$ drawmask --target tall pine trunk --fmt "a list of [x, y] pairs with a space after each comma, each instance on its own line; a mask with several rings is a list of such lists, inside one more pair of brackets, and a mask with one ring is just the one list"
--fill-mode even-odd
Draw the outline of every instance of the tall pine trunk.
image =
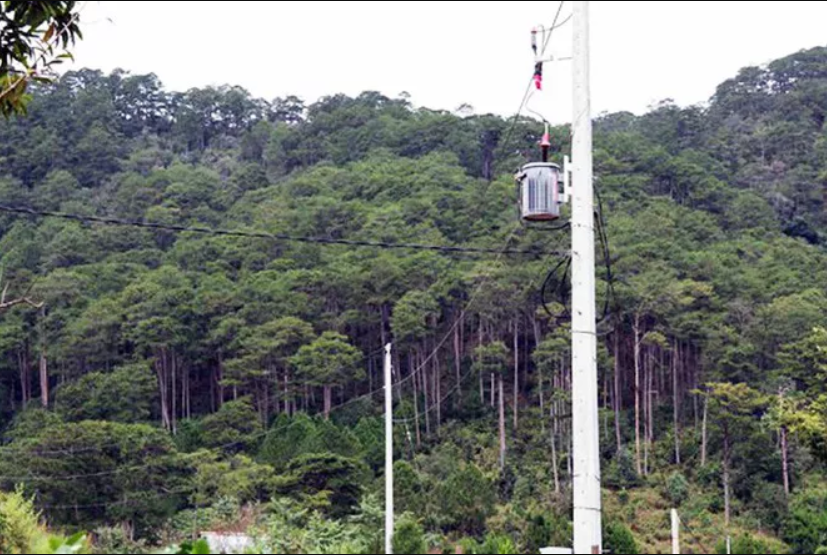
[[680, 429], [679, 416], [680, 406], [679, 383], [679, 376], [678, 371], [679, 367], [680, 351], [679, 344], [677, 341], [673, 350], [672, 363], [673, 409], [673, 429], [675, 448], [675, 460], [677, 465], [681, 465], [680, 438]]
[[519, 325], [517, 320], [514, 323], [513, 342], [514, 352], [514, 381], [513, 404], [513, 426], [515, 433], [518, 428], [519, 420], [519, 337], [518, 339]]
[[789, 496], [791, 491], [790, 478], [789, 461], [788, 438], [788, 432], [786, 427], [783, 425], [780, 429], [780, 438], [782, 457], [782, 467], [784, 491], [786, 496]]
[[41, 404], [43, 408], [48, 408], [49, 404], [49, 380], [48, 373], [47, 350], [46, 323], [45, 325], [46, 313], [45, 305], [41, 308], [40, 315], [39, 329], [40, 335], [39, 377], [41, 397]]
[[499, 464], [500, 470], [503, 470], [505, 466], [506, 448], [505, 415], [504, 379], [501, 374], [498, 381], [499, 383], [499, 436], [500, 449]]
[[634, 354], [635, 376], [635, 447], [636, 469], [639, 476], [643, 474], [641, 455], [641, 435], [640, 424], [641, 408], [640, 404], [641, 390], [641, 341], [640, 316], [636, 313], [634, 321]]
[[431, 436], [431, 422], [430, 417], [431, 407], [430, 390], [428, 374], [428, 365], [425, 361], [425, 358], [419, 353], [417, 357], [418, 362], [417, 367], [418, 373], [421, 379], [421, 384], [424, 395], [424, 400], [425, 406], [424, 413], [426, 429], [426, 436]]
[[325, 420], [329, 420], [330, 415], [332, 408], [332, 386], [328, 385], [324, 385], [324, 414]]
[[560, 485], [557, 450], [556, 423], [557, 417], [554, 405], [552, 402], [550, 410], [552, 421], [550, 428], [551, 432], [550, 438], [551, 440], [552, 464], [554, 483], [555, 493], [560, 494]]
[[[412, 374], [411, 379], [413, 386], [413, 398], [414, 412], [416, 423], [416, 445], [418, 449], [421, 445], [421, 431], [419, 409], [419, 400], [417, 378], [415, 374]], [[415, 372], [413, 354], [409, 354], [409, 368], [411, 372]]]
[[651, 371], [650, 362], [647, 356], [648, 352], [644, 351], [642, 355], [643, 389], [642, 393], [643, 395], [642, 405], [643, 415], [643, 474], [648, 476], [649, 470], [649, 442], [650, 436], [649, 421], [649, 409], [651, 401], [651, 392], [649, 388], [649, 380]]
[[439, 430], [442, 420], [442, 413], [441, 370], [439, 362], [439, 356], [435, 356], [433, 360], [433, 364], [434, 378], [433, 382], [434, 386], [434, 396], [436, 407], [436, 423], [435, 423], [437, 431]]
[[701, 450], [701, 465], [703, 468], [706, 464], [707, 458], [708, 432], [708, 419], [709, 401], [708, 397], [705, 397], [703, 411], [702, 427]]
[[621, 424], [620, 418], [622, 407], [622, 399], [620, 373], [620, 354], [619, 343], [620, 335], [619, 330], [615, 330], [613, 341], [614, 345], [614, 399], [615, 429], [616, 443], [618, 454], [622, 448]]
[[171, 419], [171, 430], [174, 436], [177, 432], [177, 376], [177, 363], [174, 350], [171, 355], [171, 411], [170, 415]]
[[169, 407], [168, 384], [168, 365], [166, 349], [162, 347], [157, 353], [155, 363], [156, 375], [158, 383], [160, 401], [161, 405], [161, 414], [163, 427], [168, 431], [171, 431], [172, 425]]
[[39, 361], [39, 376], [41, 395], [41, 404], [43, 408], [49, 408], [49, 396], [50, 394], [49, 389], [48, 366], [47, 359], [45, 351], [41, 350]]
[[454, 361], [456, 380], [456, 387], [457, 391], [456, 396], [456, 407], [461, 410], [462, 406], [461, 365], [460, 342], [460, 331], [461, 321], [455, 322], [453, 343], [454, 349]]

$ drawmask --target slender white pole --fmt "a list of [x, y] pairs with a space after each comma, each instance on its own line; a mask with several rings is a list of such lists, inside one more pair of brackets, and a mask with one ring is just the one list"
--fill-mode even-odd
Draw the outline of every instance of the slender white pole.
[[392, 405], [393, 401], [391, 343], [385, 345], [384, 370], [385, 414], [385, 513], [385, 553], [389, 555], [393, 553], [392, 544], [394, 528], [394, 497], [393, 474], [393, 422]]
[[595, 272], [592, 129], [590, 94], [589, 17], [589, 1], [574, 1], [573, 16], [573, 139], [572, 160], [574, 168], [572, 188], [572, 357], [573, 379], [572, 388], [573, 426], [574, 554], [602, 554], [601, 478], [599, 452], [598, 387], [595, 288]]
[[679, 538], [680, 528], [680, 523], [677, 509], [672, 509], [671, 512], [672, 536], [672, 551], [673, 555], [680, 555], [680, 542]]

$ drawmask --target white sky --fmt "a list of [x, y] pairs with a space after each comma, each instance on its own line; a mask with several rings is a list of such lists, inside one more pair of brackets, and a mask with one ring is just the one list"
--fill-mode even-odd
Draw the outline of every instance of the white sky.
[[[155, 72], [170, 90], [221, 84], [241, 85], [264, 99], [294, 94], [308, 101], [340, 92], [352, 95], [374, 89], [393, 97], [406, 90], [416, 105], [452, 110], [467, 102], [479, 113], [512, 114], [517, 107], [533, 68], [528, 32], [535, 24], [550, 24], [558, 5], [557, 1], [393, 2], [219, 2], [90, 1], [83, 12], [85, 40], [76, 48], [77, 67], [90, 67], [109, 71], [119, 67], [135, 73]], [[827, 44], [827, 2], [593, 1], [592, 6], [592, 75], [595, 112], [626, 110], [640, 113], [657, 100], [673, 97], [681, 106], [706, 101], [720, 82], [734, 75], [740, 67], [765, 63], [801, 49]], [[570, 118], [570, 63], [561, 62], [546, 66], [547, 93], [532, 100], [531, 106], [556, 123]], [[556, 33], [551, 49], [559, 56], [570, 55], [570, 25]], [[562, 18], [570, 14], [571, 2], [567, 2]]]

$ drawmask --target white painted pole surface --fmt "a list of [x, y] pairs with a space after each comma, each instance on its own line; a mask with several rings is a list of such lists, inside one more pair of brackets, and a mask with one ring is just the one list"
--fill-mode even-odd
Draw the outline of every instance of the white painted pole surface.
[[394, 496], [393, 473], [393, 423], [392, 404], [393, 400], [391, 344], [385, 345], [384, 370], [385, 414], [385, 514], [385, 553], [389, 555], [393, 553], [392, 543], [394, 528]]
[[573, 137], [572, 160], [574, 169], [572, 187], [572, 365], [573, 450], [574, 554], [602, 554], [601, 480], [599, 450], [598, 392], [595, 289], [595, 272], [592, 131], [590, 95], [589, 1], [574, 1], [573, 16]]
[[672, 551], [673, 555], [680, 555], [680, 542], [679, 538], [680, 528], [680, 523], [677, 509], [672, 509], [671, 513], [672, 533]]

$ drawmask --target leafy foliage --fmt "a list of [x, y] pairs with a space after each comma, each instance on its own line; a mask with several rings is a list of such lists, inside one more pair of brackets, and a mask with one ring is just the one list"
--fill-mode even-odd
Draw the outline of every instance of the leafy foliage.
[[[12, 297], [42, 300], [42, 310], [21, 302], [0, 312], [0, 487], [33, 501], [55, 527], [122, 529], [125, 548], [183, 541], [206, 527], [253, 532], [263, 548], [278, 552], [375, 552], [381, 549], [381, 507], [376, 500], [383, 484], [382, 345], [393, 342], [396, 502], [418, 525], [426, 547], [523, 553], [570, 541], [572, 458], [570, 335], [565, 263], [550, 277], [553, 260], [540, 257], [487, 257], [108, 226], [0, 213], [0, 270]], [[726, 481], [732, 534], [743, 551], [785, 548], [765, 532], [779, 536], [796, 552], [815, 552], [825, 541], [820, 485], [827, 461], [827, 292], [827, 257], [824, 253], [825, 95], [827, 49], [818, 48], [744, 71], [720, 86], [708, 106], [682, 108], [664, 101], [642, 116], [609, 113], [595, 120], [595, 162], [615, 281], [600, 267], [597, 288], [611, 315], [601, 325], [598, 359], [607, 547], [665, 553], [664, 516], [674, 504], [699, 533], [683, 535], [690, 551], [703, 551], [724, 536]], [[533, 157], [541, 124], [519, 117], [507, 144], [503, 144], [510, 123], [497, 116], [459, 115], [417, 108], [405, 97], [335, 95], [307, 105], [295, 97], [264, 101], [233, 85], [167, 92], [155, 76], [83, 70], [64, 74], [53, 86], [30, 85], [29, 117], [11, 117], [0, 129], [0, 196], [5, 204], [163, 224], [257, 231], [310, 238], [536, 250], [567, 250], [568, 234], [515, 223], [512, 170]], [[553, 128], [555, 161], [568, 151], [569, 128]], [[540, 288], [555, 290], [555, 318], [538, 309]]]

